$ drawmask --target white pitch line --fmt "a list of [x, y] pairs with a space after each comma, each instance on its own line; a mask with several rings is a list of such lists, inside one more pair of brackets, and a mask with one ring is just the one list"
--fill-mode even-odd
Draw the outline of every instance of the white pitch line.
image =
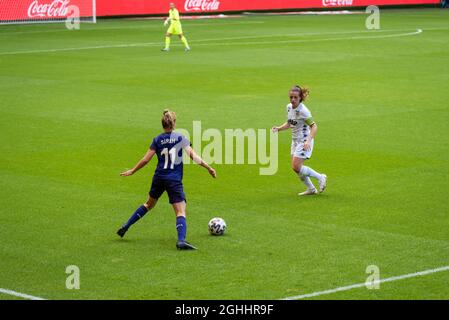
[[34, 300], [46, 300], [46, 299], [38, 297], [25, 294], [21, 293], [6, 289], [0, 288], [0, 293], [2, 293], [14, 296], [20, 297], [25, 299]]
[[68, 51], [89, 50], [94, 49], [117, 48], [135, 47], [139, 47], [157, 45], [161, 45], [160, 41], [159, 43], [140, 43], [128, 44], [110, 45], [98, 46], [80, 47], [64, 48], [54, 49], [50, 49], [34, 50], [24, 51], [6, 52], [0, 53], [0, 55], [9, 55], [22, 54], [45, 53], [61, 52]]
[[[314, 297], [322, 295], [330, 294], [338, 292], [351, 290], [353, 289], [365, 287], [366, 283], [357, 284], [341, 287], [336, 288], [328, 290], [311, 293], [283, 298], [280, 300], [296, 300]], [[447, 271], [449, 270], [449, 266], [445, 266], [439, 268], [422, 271], [414, 273], [397, 276], [392, 277], [370, 282], [370, 285], [374, 285], [382, 283], [396, 281], [404, 279], [409, 278], [431, 274], [439, 272]]]
[[[263, 35], [255, 36], [250, 36], [247, 38], [275, 37], [284, 36], [296, 36], [319, 35], [346, 34], [358, 33], [365, 32], [370, 32], [365, 30], [363, 31], [344, 31], [322, 32], [317, 32], [286, 34]], [[160, 26], [150, 25], [148, 26], [133, 26], [111, 27], [106, 27], [102, 28], [100, 27], [87, 29], [85, 28], [80, 30], [85, 32], [111, 30], [139, 29], [148, 29]], [[4, 35], [25, 34], [43, 33], [62, 32], [72, 32], [64, 27], [63, 29], [46, 30], [23, 31], [17, 31], [13, 30], [0, 32], [0, 36]], [[217, 27], [222, 25], [239, 24], [259, 24], [264, 22], [251, 21], [253, 22], [239, 23], [228, 23], [214, 24], [210, 23], [200, 24], [191, 24], [188, 26], [210, 26]], [[375, 32], [389, 32], [396, 31], [400, 32], [410, 30], [410, 29], [387, 29], [375, 30]], [[243, 39], [247, 37], [238, 37]]]
[[[356, 31], [343, 31], [321, 32], [297, 33], [287, 34], [283, 34], [261, 35], [253, 36], [231, 37], [227, 38], [209, 39], [205, 39], [191, 40], [190, 42], [195, 41], [193, 42], [214, 41], [233, 40], [256, 39], [264, 38], [281, 37], [305, 37], [309, 36], [332, 35], [337, 35], [358, 34], [363, 33], [368, 34], [372, 33], [370, 31], [362, 30]], [[405, 32], [411, 29], [386, 29], [384, 30], [378, 30], [374, 31], [375, 33], [394, 32]], [[315, 40], [320, 40], [319, 38]], [[416, 29], [419, 30], [421, 29]], [[343, 38], [346, 39], [348, 38]]]
[[[417, 34], [422, 33], [422, 29], [418, 29], [414, 32], [387, 35], [371, 36], [361, 36], [342, 38], [307, 39], [299, 40], [271, 41], [249, 42], [233, 42], [213, 44], [212, 43], [198, 44], [199, 45], [252, 45], [261, 44], [284, 43], [310, 42], [329, 41], [351, 40], [364, 39], [373, 39], [397, 37], [416, 35]], [[139, 43], [127, 44], [109, 45], [97, 46], [79, 47], [52, 49], [32, 50], [24, 51], [0, 52], [0, 56], [3, 55], [30, 54], [37, 53], [49, 53], [69, 51], [86, 50], [94, 49], [115, 48], [137, 47], [152, 46], [159, 46], [163, 44], [160, 42], [151, 42], [147, 43]], [[287, 35], [282, 35], [249, 36], [228, 38], [198, 39], [200, 40], [189, 40], [192, 43], [212, 41], [235, 40], [254, 39], [259, 38], [291, 36], [297, 36], [295, 35]], [[336, 35], [341, 34], [370, 33], [366, 31], [359, 31], [361, 32], [353, 31], [355, 32], [327, 33], [321, 33], [309, 34], [311, 35], [324, 35], [331, 34]], [[379, 32], [393, 32], [397, 30], [383, 30]], [[307, 36], [308, 34], [301, 34], [300, 36]]]
[[[376, 39], [387, 38], [400, 37], [416, 35], [422, 33], [422, 29], [418, 29], [414, 32], [405, 33], [397, 34], [386, 35], [372, 36], [360, 36], [340, 38], [333, 38], [311, 39], [285, 40], [279, 41], [269, 41], [247, 42], [233, 42], [214, 44], [213, 45], [219, 45], [223, 46], [230, 45], [258, 45], [263, 44], [284, 43], [300, 43], [309, 42], [332, 41], [350, 40], [371, 39]], [[205, 44], [197, 44], [200, 46], [209, 45], [213, 44], [207, 43]]]
[[[0, 55], [30, 54], [35, 53], [48, 53], [70, 51], [95, 49], [114, 48], [133, 47], [162, 45], [162, 42], [151, 42], [147, 43], [136, 43], [130, 44], [108, 45], [99, 46], [77, 47], [66, 48], [50, 49], [34, 50], [30, 50], [7, 52], [0, 52]], [[256, 39], [260, 38], [283, 37], [299, 36], [320, 35], [333, 35], [361, 33], [365, 33], [368, 31], [349, 31], [347, 32], [337, 32], [311, 33], [279, 34], [271, 35], [249, 36], [238, 37], [220, 38], [205, 39], [191, 40], [188, 42], [192, 43], [212, 41], [235, 40]], [[398, 31], [400, 30], [380, 30], [379, 32], [389, 32]], [[300, 40], [303, 41], [308, 41], [306, 40]]]

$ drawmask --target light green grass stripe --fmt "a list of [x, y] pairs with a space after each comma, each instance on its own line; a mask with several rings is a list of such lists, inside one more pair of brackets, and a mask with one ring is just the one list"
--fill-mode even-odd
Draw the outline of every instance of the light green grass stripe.
[[[422, 29], [416, 29], [416, 31], [396, 34], [383, 35], [373, 36], [374, 35], [366, 36], [361, 36], [338, 38], [310, 39], [265, 41], [251, 42], [228, 42], [224, 43], [222, 42], [215, 44], [207, 43], [197, 44], [200, 45], [220, 45], [218, 46], [227, 45], [258, 45], [262, 44], [285, 43], [311, 42], [324, 41], [354, 40], [373, 39], [378, 39], [416, 35], [422, 33]], [[138, 47], [151, 46], [160, 46], [162, 42], [149, 42], [145, 43], [136, 43], [109, 45], [61, 48], [50, 49], [3, 52], [0, 55], [34, 54], [37, 53], [50, 53], [70, 51], [87, 50], [97, 49], [116, 48]], [[195, 41], [191, 39], [190, 43], [219, 41], [228, 40], [242, 40], [258, 38], [258, 36], [246, 36], [242, 37], [224, 38], [204, 39]], [[372, 34], [366, 31], [362, 31], [358, 32], [328, 33], [317, 33], [313, 35], [326, 35], [331, 34], [335, 35], [352, 33], [350, 34], [359, 33]], [[267, 36], [259, 36], [260, 38], [273, 37], [284, 37], [287, 35], [271, 35]], [[395, 30], [383, 30], [380, 32], [395, 32]]]

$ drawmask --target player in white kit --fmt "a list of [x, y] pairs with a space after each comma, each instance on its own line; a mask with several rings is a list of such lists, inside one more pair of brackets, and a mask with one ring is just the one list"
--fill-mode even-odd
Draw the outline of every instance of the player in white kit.
[[310, 195], [317, 194], [318, 190], [312, 182], [310, 177], [317, 178], [319, 185], [319, 192], [323, 192], [327, 184], [327, 175], [317, 172], [311, 168], [304, 165], [304, 161], [310, 158], [312, 154], [314, 144], [314, 140], [317, 130], [317, 124], [315, 123], [309, 110], [303, 103], [309, 93], [308, 89], [296, 85], [290, 89], [289, 94], [290, 103], [286, 106], [287, 116], [287, 121], [279, 127], [273, 127], [271, 131], [276, 132], [286, 130], [292, 128], [292, 142], [291, 146], [292, 168], [307, 187], [307, 190], [298, 195]]

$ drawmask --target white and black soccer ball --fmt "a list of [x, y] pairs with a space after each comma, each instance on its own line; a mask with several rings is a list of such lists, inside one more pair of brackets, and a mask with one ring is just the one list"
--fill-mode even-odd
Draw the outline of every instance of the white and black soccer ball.
[[212, 235], [223, 235], [226, 230], [227, 226], [225, 222], [222, 218], [216, 217], [215, 217], [211, 219], [208, 224], [209, 233]]

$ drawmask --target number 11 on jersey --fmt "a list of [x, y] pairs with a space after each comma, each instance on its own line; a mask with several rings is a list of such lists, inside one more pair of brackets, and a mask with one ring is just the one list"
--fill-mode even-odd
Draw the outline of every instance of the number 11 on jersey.
[[161, 152], [162, 153], [160, 154], [165, 156], [164, 169], [166, 169], [168, 168], [169, 156], [170, 158], [170, 169], [174, 169], [175, 160], [176, 154], [176, 148], [171, 148], [169, 151], [168, 148], [164, 148]]

